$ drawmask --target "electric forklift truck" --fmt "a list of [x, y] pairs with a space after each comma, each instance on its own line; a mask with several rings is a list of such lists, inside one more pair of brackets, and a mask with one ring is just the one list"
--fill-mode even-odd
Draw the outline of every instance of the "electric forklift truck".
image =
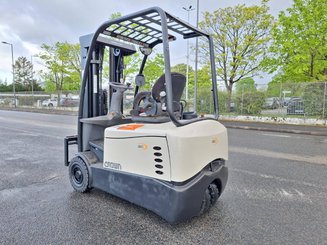
[[[84, 193], [93, 188], [97, 188], [152, 211], [171, 223], [177, 223], [202, 214], [215, 204], [225, 187], [229, 173], [225, 163], [228, 158], [228, 145], [227, 130], [218, 120], [218, 101], [213, 42], [211, 36], [157, 7], [153, 7], [122, 17], [104, 22], [92, 35], [80, 37], [82, 66], [83, 70], [78, 118], [78, 136], [66, 136], [65, 141], [65, 165], [68, 166], [71, 185], [76, 191]], [[169, 42], [176, 40], [175, 34], [181, 35], [184, 39], [201, 37], [208, 41], [211, 66], [212, 93], [215, 115], [199, 116], [194, 112], [185, 112], [181, 98], [185, 88], [186, 78], [182, 74], [171, 72], [170, 61]], [[146, 82], [143, 72], [148, 57], [156, 45], [162, 45], [165, 65], [164, 73], [153, 85], [151, 91], [144, 91], [140, 89]], [[135, 85], [123, 82], [124, 66], [124, 58], [137, 52], [136, 45], [143, 56], [139, 71], [135, 78]], [[123, 98], [126, 90], [134, 90], [133, 108], [128, 116], [123, 114]], [[103, 64], [106, 50], [109, 50], [109, 88], [102, 87]], [[78, 144], [78, 153], [69, 161], [69, 145]]]

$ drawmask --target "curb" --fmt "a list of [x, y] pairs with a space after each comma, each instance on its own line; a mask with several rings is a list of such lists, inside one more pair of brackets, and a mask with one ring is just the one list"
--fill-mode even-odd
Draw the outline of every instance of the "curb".
[[326, 133], [310, 131], [296, 130], [282, 129], [264, 128], [260, 127], [242, 126], [233, 126], [229, 125], [224, 127], [227, 127], [225, 128], [237, 129], [250, 130], [261, 131], [276, 132], [285, 133], [300, 134], [305, 135], [322, 136], [326, 136], [327, 138], [327, 131]]

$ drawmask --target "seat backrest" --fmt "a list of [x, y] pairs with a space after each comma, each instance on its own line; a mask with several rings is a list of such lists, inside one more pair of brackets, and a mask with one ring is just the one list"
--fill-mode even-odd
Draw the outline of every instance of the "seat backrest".
[[[172, 83], [173, 97], [173, 101], [178, 102], [180, 102], [180, 100], [184, 90], [186, 82], [186, 77], [182, 74], [174, 72], [171, 73]], [[165, 74], [163, 74], [155, 83], [152, 89], [152, 95], [154, 99], [158, 102], [160, 102], [160, 92], [164, 91], [166, 92], [165, 78]]]

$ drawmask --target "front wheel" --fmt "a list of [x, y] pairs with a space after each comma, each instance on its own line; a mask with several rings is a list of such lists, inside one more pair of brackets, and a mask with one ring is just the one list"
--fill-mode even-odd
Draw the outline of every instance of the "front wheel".
[[77, 157], [75, 157], [70, 161], [69, 168], [69, 176], [70, 182], [73, 188], [77, 191], [83, 193], [88, 191], [92, 188], [89, 187], [90, 174], [88, 168], [86, 164], [81, 158]]
[[220, 195], [219, 189], [215, 183], [211, 183], [205, 191], [200, 212], [200, 215], [208, 211], [217, 201]]

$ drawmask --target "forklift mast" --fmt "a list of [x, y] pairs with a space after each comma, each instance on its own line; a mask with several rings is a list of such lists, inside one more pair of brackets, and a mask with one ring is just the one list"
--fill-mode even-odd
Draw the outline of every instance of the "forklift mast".
[[[122, 83], [124, 66], [124, 57], [135, 53], [136, 51], [134, 46], [115, 41], [104, 37], [98, 36], [96, 46], [90, 51], [91, 44], [94, 34], [91, 34], [80, 37], [80, 51], [82, 74], [87, 73], [85, 80], [82, 84], [80, 94], [80, 100], [78, 124], [78, 138], [77, 142], [79, 151], [84, 151], [87, 144], [87, 140], [83, 140], [84, 134], [86, 139], [90, 139], [91, 137], [87, 136], [88, 129], [84, 130], [81, 120], [91, 118], [95, 118], [107, 115], [111, 105], [111, 101], [110, 99], [115, 91], [109, 84], [109, 82]], [[102, 81], [103, 63], [109, 64], [109, 80], [105, 83]], [[86, 61], [89, 54], [89, 50], [91, 53], [91, 59], [88, 65]], [[105, 57], [105, 53], [109, 50], [108, 61], [104, 61]], [[121, 103], [120, 112], [123, 113], [123, 103]], [[97, 126], [92, 126], [88, 125], [87, 127], [99, 127]]]
[[[88, 35], [82, 36], [80, 38], [80, 44], [81, 66], [83, 73], [87, 69], [89, 69], [87, 81], [85, 88], [81, 88], [88, 92], [84, 94], [83, 118], [87, 118], [105, 115], [107, 114], [110, 104], [110, 100], [108, 100], [108, 92], [110, 96], [113, 91], [106, 91], [102, 86], [102, 70], [105, 49], [105, 45], [98, 45], [94, 50], [92, 54], [92, 58], [91, 63], [89, 67], [85, 67], [87, 55], [93, 37], [93, 33]], [[109, 48], [109, 80], [114, 82], [119, 83], [123, 75], [123, 70], [121, 66], [123, 63], [123, 57], [120, 53], [120, 50], [116, 48]]]

